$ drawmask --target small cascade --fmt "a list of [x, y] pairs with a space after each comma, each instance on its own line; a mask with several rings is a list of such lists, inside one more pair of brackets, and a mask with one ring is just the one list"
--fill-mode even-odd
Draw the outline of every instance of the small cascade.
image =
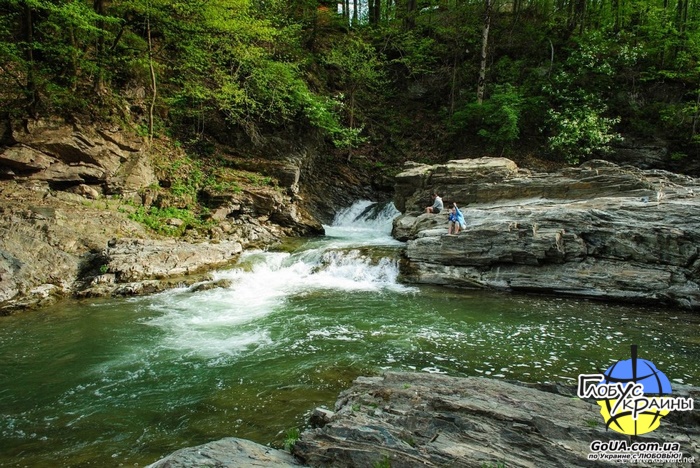
[[392, 220], [401, 213], [390, 203], [378, 203], [367, 201], [360, 201], [337, 214], [332, 224], [328, 226], [324, 226], [327, 236], [359, 245], [399, 245], [400, 243], [391, 238]]
[[231, 282], [231, 287], [193, 293], [186, 288], [159, 295], [150, 307], [161, 314], [148, 323], [167, 330], [166, 347], [184, 349], [205, 354], [235, 353], [237, 348], [245, 348], [255, 339], [265, 342], [267, 338], [255, 330], [244, 331], [241, 326], [282, 309], [289, 299], [318, 291], [354, 292], [409, 291], [414, 289], [398, 283], [399, 269], [396, 256], [372, 255], [367, 246], [392, 246], [401, 244], [390, 237], [392, 219], [399, 213], [392, 204], [380, 204], [362, 200], [339, 213], [332, 224], [326, 227], [327, 237], [309, 242], [303, 249], [293, 253], [256, 251], [244, 252], [239, 261], [240, 267], [214, 273], [215, 280], [226, 279]]

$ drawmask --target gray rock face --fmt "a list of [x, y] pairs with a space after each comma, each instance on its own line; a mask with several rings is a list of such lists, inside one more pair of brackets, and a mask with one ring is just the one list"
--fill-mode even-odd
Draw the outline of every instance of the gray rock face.
[[227, 438], [195, 447], [182, 449], [148, 466], [148, 468], [190, 468], [197, 467], [228, 468], [251, 467], [299, 467], [299, 463], [289, 453], [267, 447], [244, 439], [234, 438]]
[[[197, 273], [229, 264], [245, 248], [267, 246], [286, 236], [321, 234], [324, 228], [309, 212], [310, 201], [300, 196], [302, 160], [291, 158], [266, 163], [264, 173], [277, 178], [275, 184], [252, 184], [241, 192], [197, 194], [211, 211], [213, 223], [209, 229], [187, 229], [182, 220], [173, 218], [164, 221], [165, 225], [184, 229], [183, 242], [138, 239], [159, 237], [128, 218], [126, 212], [134, 212], [133, 204], [158, 205], [158, 183], [145, 141], [127, 130], [55, 119], [42, 119], [0, 124], [4, 143], [10, 146], [0, 148], [0, 303], [0, 315], [21, 308], [46, 304], [61, 296], [89, 296], [146, 294], [182, 284], [191, 284], [202, 280]], [[264, 159], [255, 159], [249, 168], [254, 171]], [[105, 250], [108, 240], [122, 239]]]
[[45, 181], [53, 184], [74, 185], [84, 184], [103, 185], [110, 194], [130, 194], [157, 182], [149, 159], [146, 155], [144, 141], [118, 129], [101, 129], [67, 123], [61, 120], [30, 120], [12, 125], [11, 138], [16, 144], [0, 151], [0, 165], [10, 168], [18, 179]]
[[[596, 463], [587, 460], [591, 442], [628, 439], [622, 435], [605, 429], [598, 404], [501, 381], [482, 378], [460, 378], [429, 374], [388, 372], [382, 377], [359, 377], [351, 388], [340, 395], [333, 415], [324, 427], [304, 431], [292, 452], [304, 462], [314, 467], [353, 467], [384, 466], [400, 467], [451, 466], [480, 468], [486, 466], [533, 467], [608, 466], [608, 463]], [[638, 437], [639, 441], [679, 442], [684, 455], [699, 460], [698, 421], [669, 421], [667, 416], [656, 431]], [[693, 396], [697, 405], [698, 395], [697, 388], [686, 396]]]
[[[647, 171], [596, 161], [555, 173], [535, 174], [519, 170], [512, 161], [499, 158], [486, 158], [479, 160], [452, 161], [445, 165], [412, 167], [397, 176], [396, 202], [406, 213], [394, 222], [394, 237], [407, 241], [404, 279], [413, 282], [564, 294], [589, 297], [674, 303], [693, 308], [700, 308], [700, 262], [698, 246], [700, 241], [700, 200], [694, 196], [700, 189], [700, 181], [662, 171]], [[442, 194], [445, 201], [458, 203], [466, 218], [467, 228], [456, 236], [447, 236], [447, 215], [420, 214], [432, 191]]]
[[128, 218], [119, 200], [102, 199], [96, 204], [81, 195], [60, 191], [50, 191], [45, 181], [35, 187], [10, 181], [0, 183], [0, 316], [19, 309], [46, 305], [63, 296], [93, 297], [114, 295], [125, 296], [148, 294], [205, 280], [205, 272], [234, 262], [244, 247], [267, 245], [279, 237], [274, 225], [257, 222], [253, 219], [241, 224], [222, 223], [216, 239], [210, 238], [187, 236], [185, 241], [169, 239], [148, 239], [151, 234], [140, 224]]
[[173, 240], [116, 239], [111, 241], [108, 246], [103, 252], [103, 256], [106, 260], [107, 272], [115, 274], [117, 282], [133, 282], [151, 279], [157, 279], [194, 274], [204, 270], [224, 266], [236, 260], [242, 251], [242, 245], [238, 242], [202, 243], [196, 244]]
[[624, 140], [613, 144], [613, 152], [607, 159], [619, 164], [632, 164], [643, 169], [656, 168], [668, 168], [671, 159], [668, 148], [670, 144], [666, 141], [655, 139], [643, 139], [626, 137]]

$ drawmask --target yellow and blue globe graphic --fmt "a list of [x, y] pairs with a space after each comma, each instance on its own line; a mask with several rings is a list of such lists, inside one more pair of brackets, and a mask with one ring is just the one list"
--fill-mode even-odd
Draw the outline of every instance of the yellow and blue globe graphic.
[[[629, 382], [642, 384], [645, 397], [661, 399], [671, 394], [671, 385], [669, 380], [663, 372], [659, 371], [653, 363], [644, 359], [639, 359], [635, 356], [631, 359], [617, 362], [606, 370], [604, 374], [604, 379], [600, 384], [612, 384], [621, 383], [625, 385]], [[616, 406], [617, 400], [610, 399], [596, 401], [601, 407], [601, 413], [606, 423], [606, 427], [623, 434], [630, 435], [641, 435], [652, 431], [658, 428], [662, 417], [668, 414], [668, 410], [651, 409], [640, 412], [635, 419], [631, 410], [619, 410], [613, 414], [612, 413]]]

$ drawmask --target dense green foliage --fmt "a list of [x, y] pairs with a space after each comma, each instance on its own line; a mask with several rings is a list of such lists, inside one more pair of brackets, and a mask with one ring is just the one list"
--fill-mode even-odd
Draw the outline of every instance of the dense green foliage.
[[627, 136], [660, 137], [668, 141], [675, 155], [695, 157], [698, 146], [700, 106], [700, 3], [686, 0], [493, 0], [487, 54], [486, 93], [482, 104], [476, 99], [485, 5], [483, 0], [382, 2], [378, 0], [352, 0], [336, 4], [309, 0], [176, 0], [93, 0], [3, 0], [0, 4], [0, 105], [7, 115], [88, 114], [96, 118], [135, 122], [149, 134], [168, 133], [183, 141], [219, 140], [242, 131], [255, 143], [267, 132], [316, 130], [340, 151], [368, 147], [379, 161], [396, 162], [408, 157], [426, 160], [482, 154], [536, 153], [569, 164], [606, 154], [612, 142]]

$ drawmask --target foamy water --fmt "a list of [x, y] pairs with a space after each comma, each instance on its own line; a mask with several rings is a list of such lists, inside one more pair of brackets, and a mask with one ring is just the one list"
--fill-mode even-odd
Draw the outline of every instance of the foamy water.
[[412, 293], [416, 289], [398, 283], [398, 260], [386, 257], [374, 258], [359, 249], [368, 246], [395, 246], [401, 244], [390, 237], [392, 219], [399, 213], [392, 204], [380, 205], [367, 201], [361, 201], [338, 214], [331, 226], [325, 226], [326, 236], [295, 253], [255, 251], [244, 252], [241, 256], [238, 267], [213, 273], [215, 280], [227, 279], [232, 286], [199, 292], [192, 292], [187, 289], [174, 290], [155, 296], [149, 308], [158, 314], [144, 323], [159, 328], [165, 333], [160, 344], [165, 348], [200, 354], [204, 356], [233, 355], [254, 346], [264, 346], [270, 343], [269, 334], [266, 330], [240, 326], [283, 309], [289, 299], [325, 290], [352, 292], [379, 293], [383, 291]]

